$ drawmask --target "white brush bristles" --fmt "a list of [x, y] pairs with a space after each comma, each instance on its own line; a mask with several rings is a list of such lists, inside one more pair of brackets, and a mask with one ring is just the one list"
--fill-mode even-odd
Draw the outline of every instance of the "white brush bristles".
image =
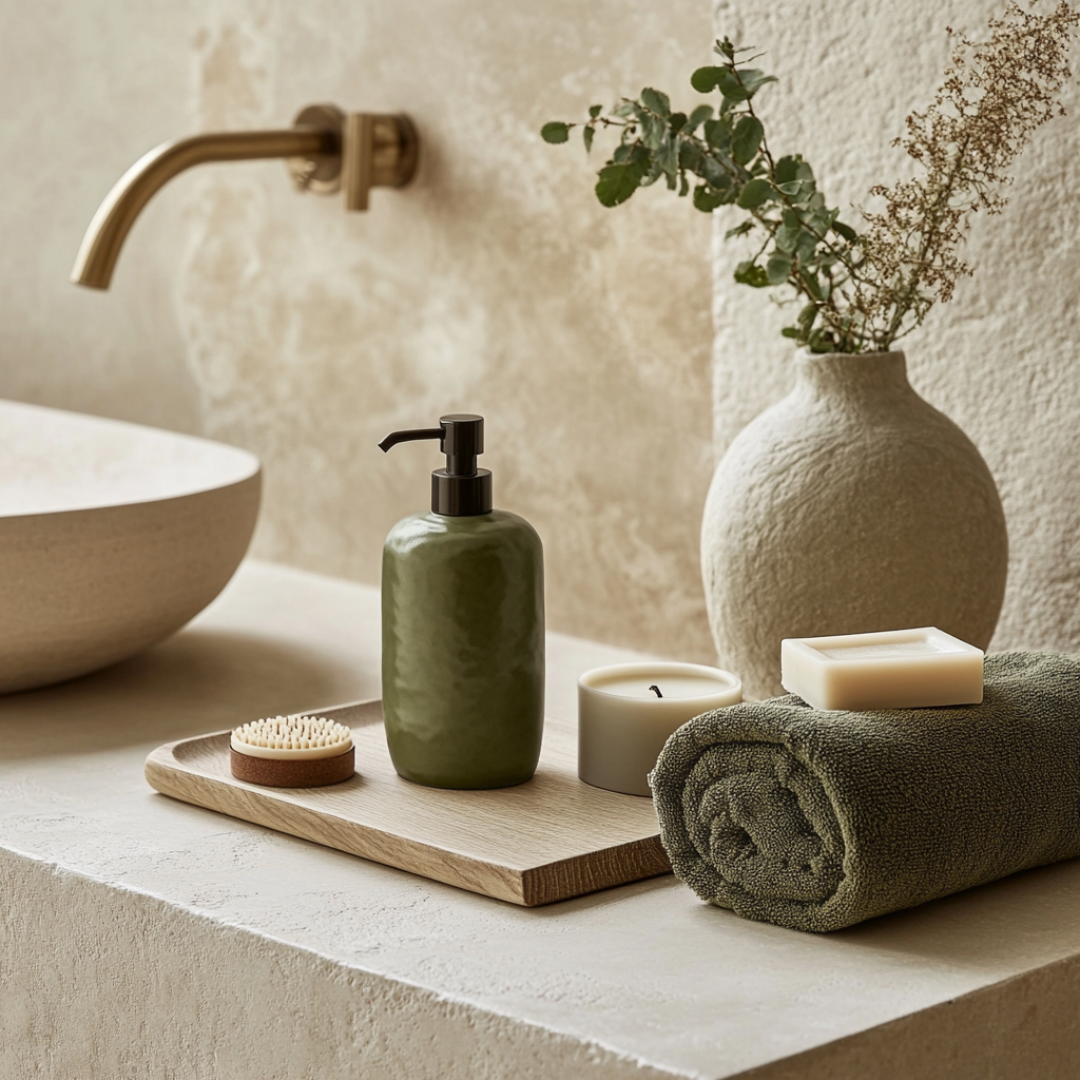
[[335, 721], [320, 717], [300, 716], [279, 716], [250, 722], [234, 729], [231, 736], [231, 746], [236, 751], [250, 756], [268, 758], [319, 758], [335, 756], [347, 752], [352, 746], [351, 732], [349, 728]]

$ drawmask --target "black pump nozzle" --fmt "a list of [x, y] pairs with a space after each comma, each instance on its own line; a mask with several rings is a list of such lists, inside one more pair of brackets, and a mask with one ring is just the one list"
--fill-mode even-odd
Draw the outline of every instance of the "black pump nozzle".
[[411, 429], [389, 433], [378, 445], [385, 452], [400, 442], [429, 439], [440, 439], [440, 450], [447, 456], [446, 468], [432, 472], [432, 511], [447, 516], [469, 516], [488, 513], [492, 510], [492, 487], [490, 470], [477, 468], [477, 458], [484, 450], [483, 417], [475, 414], [449, 414], [440, 418], [440, 428]]
[[388, 452], [393, 446], [403, 442], [430, 439], [442, 439], [444, 434], [443, 427], [437, 428], [413, 429], [391, 432], [377, 444], [384, 452]]

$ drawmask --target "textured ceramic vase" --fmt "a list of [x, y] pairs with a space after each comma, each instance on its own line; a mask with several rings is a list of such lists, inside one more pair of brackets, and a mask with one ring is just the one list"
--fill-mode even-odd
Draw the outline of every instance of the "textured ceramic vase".
[[903, 352], [858, 355], [801, 353], [796, 359], [796, 387], [790, 395], [763, 413], [739, 434], [718, 466], [707, 498], [702, 531], [702, 568], [711, 628], [722, 665], [742, 677], [747, 697], [769, 697], [783, 692], [779, 682], [782, 638], [867, 632], [932, 625], [984, 649], [989, 644], [1001, 609], [1007, 573], [1007, 533], [1001, 502], [989, 469], [974, 445], [954, 423], [916, 394], [908, 382]]

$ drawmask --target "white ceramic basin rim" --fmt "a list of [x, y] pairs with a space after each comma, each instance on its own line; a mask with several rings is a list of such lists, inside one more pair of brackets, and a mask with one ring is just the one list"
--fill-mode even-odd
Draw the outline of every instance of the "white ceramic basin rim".
[[241, 482], [259, 473], [259, 459], [245, 450], [200, 438], [114, 420], [21, 403], [0, 401], [0, 517], [72, 511], [134, 504], [183, 496]]
[[29, 689], [76, 677], [132, 656], [175, 632], [214, 599], [232, 576], [250, 545], [262, 492], [259, 459], [245, 451], [211, 441], [122, 422], [0, 400], [0, 692]]

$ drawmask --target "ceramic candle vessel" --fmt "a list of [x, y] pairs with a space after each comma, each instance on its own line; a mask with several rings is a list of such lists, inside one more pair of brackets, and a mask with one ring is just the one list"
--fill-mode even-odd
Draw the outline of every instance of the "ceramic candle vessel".
[[625, 664], [593, 669], [579, 678], [578, 777], [594, 786], [631, 795], [651, 796], [648, 777], [666, 740], [683, 724], [698, 715], [742, 701], [741, 682], [730, 673], [701, 665], [659, 662], [646, 664]]

